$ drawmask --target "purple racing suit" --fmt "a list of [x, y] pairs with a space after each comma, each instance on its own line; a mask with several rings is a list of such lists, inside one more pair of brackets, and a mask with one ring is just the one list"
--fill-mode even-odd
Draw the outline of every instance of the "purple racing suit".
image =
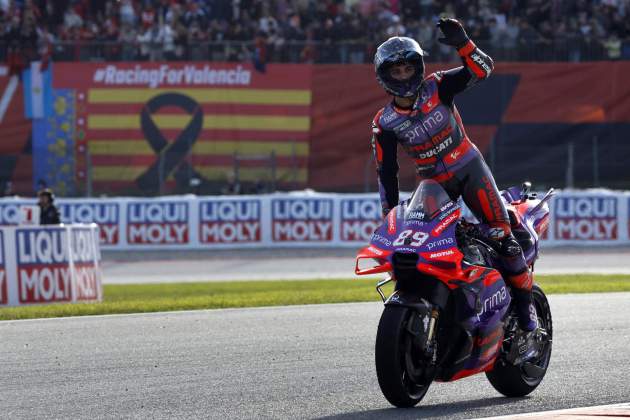
[[425, 179], [430, 178], [440, 183], [454, 201], [460, 196], [478, 219], [490, 226], [491, 238], [500, 243], [504, 252], [500, 253], [505, 271], [509, 274], [509, 282], [514, 288], [531, 291], [532, 280], [521, 249], [511, 233], [510, 220], [493, 177], [480, 152], [467, 136], [459, 113], [454, 103], [455, 95], [487, 78], [493, 69], [493, 60], [470, 41], [458, 50], [464, 66], [445, 71], [435, 72], [424, 79], [414, 103], [409, 109], [400, 108], [393, 101], [377, 112], [372, 125], [372, 147], [376, 162], [380, 196], [384, 216], [399, 202], [397, 148], [399, 144], [413, 160], [419, 177]]

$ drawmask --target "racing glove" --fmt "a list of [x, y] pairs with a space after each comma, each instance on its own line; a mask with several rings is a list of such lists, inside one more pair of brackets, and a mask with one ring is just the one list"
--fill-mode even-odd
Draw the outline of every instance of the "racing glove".
[[438, 41], [444, 44], [452, 46], [459, 49], [465, 46], [468, 42], [469, 38], [460, 22], [455, 19], [450, 18], [446, 19], [442, 17], [437, 24], [437, 27], [441, 30], [445, 37], [438, 38]]

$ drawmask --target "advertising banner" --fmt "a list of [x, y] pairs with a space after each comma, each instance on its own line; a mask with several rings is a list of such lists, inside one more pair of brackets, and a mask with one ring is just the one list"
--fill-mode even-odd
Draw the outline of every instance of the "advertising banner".
[[100, 255], [98, 244], [99, 240], [98, 236], [95, 230], [87, 226], [85, 227], [76, 227], [71, 230], [71, 244], [70, 249], [73, 266], [73, 273], [75, 280], [75, 292], [74, 296], [76, 301], [88, 301], [100, 299], [101, 272], [99, 267]]
[[0, 226], [7, 226], [18, 225], [23, 217], [21, 208], [24, 206], [31, 206], [35, 204], [35, 200], [19, 199], [8, 198], [0, 200]]
[[5, 262], [4, 241], [4, 232], [0, 231], [0, 306], [8, 304], [8, 294], [6, 270]]
[[[254, 185], [263, 179], [270, 182], [273, 174], [276, 183], [302, 187], [306, 185], [309, 150], [311, 89], [311, 66], [290, 64], [269, 64], [263, 74], [246, 63], [145, 63], [57, 63], [54, 68], [54, 87], [71, 93], [76, 109], [76, 118], [71, 124], [76, 136], [74, 169], [78, 185], [85, 184], [89, 155], [93, 191], [97, 193], [146, 195], [160, 192], [181, 193], [191, 192], [193, 178], [196, 191], [219, 193], [229, 178], [238, 175], [239, 183]], [[56, 124], [54, 117], [49, 124]]]
[[176, 201], [157, 200], [147, 201], [129, 201], [126, 206], [127, 224], [126, 232], [127, 236], [127, 242], [128, 246], [143, 245], [185, 245], [189, 245], [189, 214], [190, 200]]
[[95, 200], [91, 201], [83, 200], [64, 200], [59, 202], [58, 207], [62, 223], [70, 224], [77, 223], [86, 224], [95, 223], [99, 226], [100, 240], [101, 245], [108, 246], [116, 246], [120, 244], [120, 224], [121, 203], [116, 201], [104, 200]]
[[17, 251], [17, 258], [18, 298], [20, 304], [37, 303], [69, 302], [72, 298], [71, 282], [70, 251], [69, 245], [68, 230], [63, 227], [53, 227], [51, 228], [32, 228], [16, 229], [15, 234], [15, 247]]
[[333, 241], [333, 198], [318, 198], [290, 197], [286, 198], [271, 199], [272, 213], [271, 226], [273, 243], [320, 243]]
[[[374, 231], [382, 222], [380, 201], [377, 194], [335, 194], [304, 192], [242, 196], [200, 196], [188, 195], [141, 199], [127, 198], [62, 199], [58, 203], [63, 224], [94, 223], [103, 250], [205, 249], [219, 249], [265, 247], [358, 247], [368, 243]], [[550, 202], [549, 228], [541, 238], [543, 246], [580, 245], [630, 245], [630, 193], [601, 190], [583, 191], [560, 191]], [[8, 251], [17, 250], [20, 262], [25, 264], [25, 287], [31, 299], [35, 299], [35, 286], [40, 287], [33, 274], [41, 262], [37, 257], [41, 254], [31, 254], [31, 243], [56, 245], [68, 240], [63, 233], [47, 233], [34, 237], [21, 233]], [[20, 207], [34, 203], [28, 200], [0, 199], [0, 218], [5, 226], [18, 224]], [[67, 265], [67, 255], [58, 254], [60, 258], [45, 262], [56, 264], [53, 275], [63, 281], [62, 265]], [[60, 282], [55, 296], [62, 294], [64, 281]], [[45, 293], [39, 293], [37, 298], [45, 298], [49, 289], [42, 289]], [[45, 248], [54, 257], [57, 248]], [[84, 255], [92, 255], [90, 249], [83, 249]], [[464, 210], [465, 217], [470, 217], [470, 213]]]
[[260, 199], [229, 199], [221, 200], [201, 199], [199, 203], [199, 244], [260, 244], [262, 240], [262, 207]]
[[617, 241], [619, 237], [618, 205], [619, 199], [613, 195], [563, 195], [556, 198], [553, 206], [555, 219], [554, 228], [555, 239], [559, 241], [568, 240], [591, 241]]
[[382, 213], [380, 201], [374, 194], [351, 197], [340, 196], [340, 221], [339, 225], [340, 237], [341, 242], [367, 243], [370, 239], [374, 231], [382, 222]]
[[100, 301], [102, 297], [102, 281], [100, 269], [100, 255], [97, 225], [76, 225], [17, 227], [0, 227], [0, 305], [11, 306], [76, 302], [83, 301]]

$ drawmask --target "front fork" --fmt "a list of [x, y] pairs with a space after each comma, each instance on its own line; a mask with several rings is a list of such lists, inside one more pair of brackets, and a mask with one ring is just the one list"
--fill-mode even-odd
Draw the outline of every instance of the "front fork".
[[382, 290], [382, 287], [393, 280], [392, 276], [389, 276], [377, 283], [376, 289], [385, 305], [391, 305], [406, 306], [415, 310], [414, 312], [419, 316], [417, 321], [412, 317], [406, 328], [406, 329], [414, 338], [414, 342], [423, 352], [425, 357], [430, 357], [435, 363], [436, 353], [434, 347], [437, 323], [439, 316], [439, 310], [429, 302], [421, 298], [417, 301], [409, 302], [395, 292], [388, 300]]

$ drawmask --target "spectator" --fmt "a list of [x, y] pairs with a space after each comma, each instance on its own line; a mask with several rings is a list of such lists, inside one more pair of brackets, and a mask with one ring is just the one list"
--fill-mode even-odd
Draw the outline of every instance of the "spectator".
[[241, 185], [239, 181], [238, 181], [234, 172], [231, 171], [226, 173], [226, 183], [221, 190], [221, 194], [226, 195], [237, 195], [241, 193]]
[[150, 58], [152, 37], [152, 33], [150, 28], [146, 28], [141, 31], [137, 36], [137, 42], [139, 46], [138, 53], [138, 59], [141, 61], [148, 61]]
[[136, 59], [136, 46], [138, 35], [135, 30], [133, 26], [128, 24], [123, 24], [120, 31], [118, 40], [121, 45], [121, 57], [123, 61], [132, 61]]
[[74, 28], [79, 28], [83, 26], [83, 20], [73, 7], [69, 6], [64, 16], [64, 26], [70, 30]]
[[61, 224], [60, 219], [59, 212], [54, 203], [54, 196], [53, 191], [47, 188], [38, 192], [38, 204], [40, 208], [40, 225], [44, 225]]
[[[269, 61], [364, 62], [376, 44], [393, 35], [410, 35], [416, 37], [432, 54], [429, 59], [448, 60], [456, 58], [435, 44], [434, 23], [438, 16], [453, 16], [465, 22], [470, 34], [482, 45], [485, 41], [498, 51], [498, 59], [567, 59], [573, 61], [614, 57], [618, 52], [624, 58], [630, 41], [629, 1], [625, 0], [582, 0], [575, 2], [563, 0], [458, 0], [447, 2], [428, 0], [103, 0], [62, 0], [58, 1], [0, 0], [0, 29], [5, 51], [0, 51], [14, 74], [38, 56], [37, 44], [43, 57], [52, 54], [61, 59], [134, 59], [136, 55], [145, 59], [250, 60], [255, 40], [259, 51], [265, 50]], [[231, 40], [228, 48], [220, 44]], [[41, 48], [46, 44], [55, 48]]]
[[125, 26], [130, 29], [135, 25], [136, 21], [136, 17], [135, 10], [131, 1], [132, 0], [121, 0], [120, 9], [120, 20], [121, 26]]
[[621, 55], [621, 49], [622, 45], [621, 40], [616, 36], [618, 35], [614, 33], [605, 41], [604, 45], [606, 49], [607, 55], [610, 60], [616, 60], [620, 59]]

